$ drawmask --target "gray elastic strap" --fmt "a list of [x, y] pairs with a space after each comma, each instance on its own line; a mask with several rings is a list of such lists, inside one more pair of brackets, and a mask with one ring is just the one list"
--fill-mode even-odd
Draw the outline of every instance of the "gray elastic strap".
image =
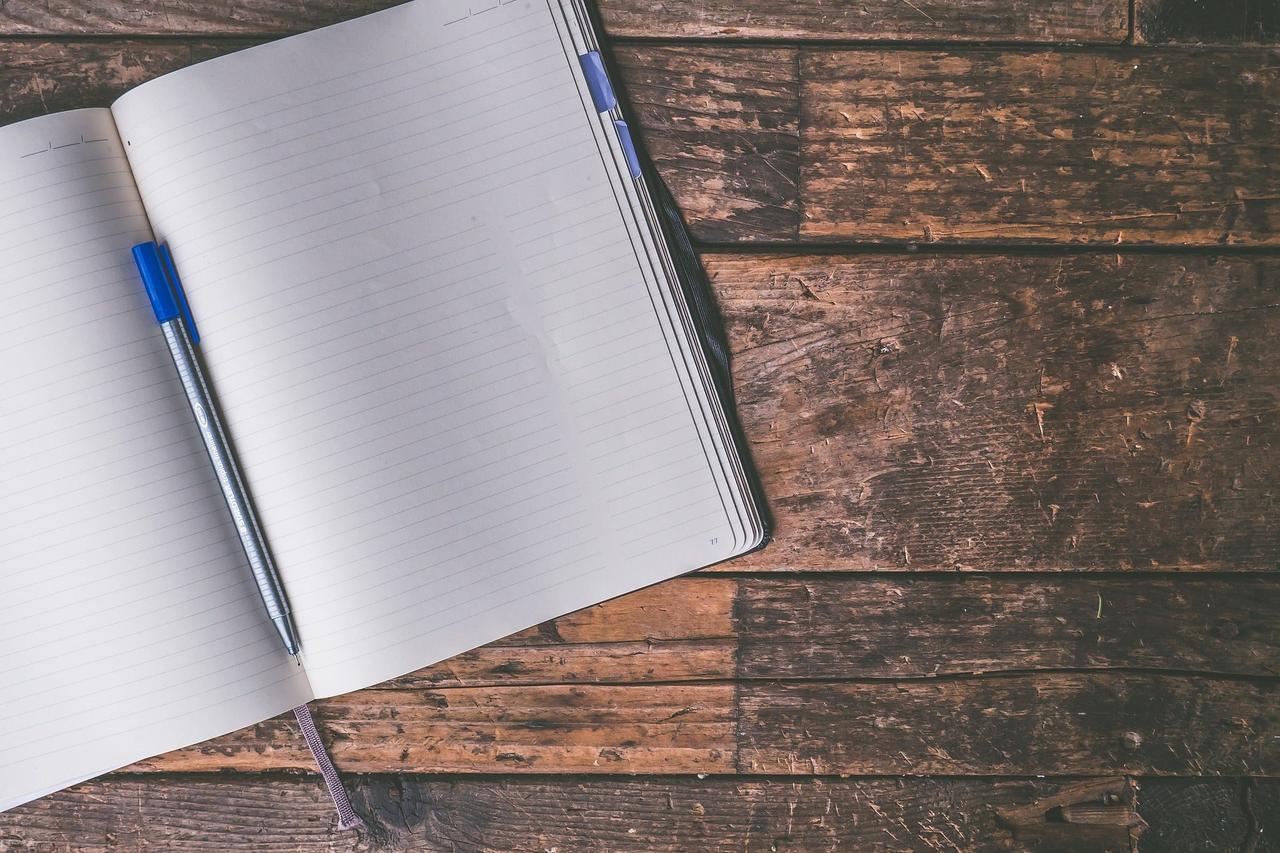
[[332, 799], [339, 819], [339, 829], [347, 830], [362, 826], [363, 822], [353, 809], [340, 776], [318, 732], [312, 714], [306, 704], [293, 709], [304, 738], [320, 771], [328, 792]]

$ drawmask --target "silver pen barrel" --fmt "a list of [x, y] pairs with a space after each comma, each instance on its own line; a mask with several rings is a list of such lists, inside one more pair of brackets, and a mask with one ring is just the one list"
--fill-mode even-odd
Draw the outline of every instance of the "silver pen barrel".
[[221, 489], [232, 515], [233, 521], [267, 611], [289, 653], [297, 656], [299, 647], [281, 581], [246, 489], [245, 483], [205, 377], [194, 343], [182, 317], [177, 316], [160, 324]]

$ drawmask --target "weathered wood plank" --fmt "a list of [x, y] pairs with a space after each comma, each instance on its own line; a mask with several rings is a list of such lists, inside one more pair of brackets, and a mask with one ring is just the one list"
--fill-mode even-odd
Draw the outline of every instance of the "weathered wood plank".
[[1129, 773], [1148, 775], [1274, 775], [1280, 768], [1280, 681], [1258, 682], [1128, 674], [1060, 674], [913, 682], [749, 684], [739, 685], [739, 770], [751, 774], [950, 775], [990, 774], [1099, 775]]
[[740, 408], [778, 525], [771, 547], [725, 568], [1275, 570], [1280, 564], [1280, 518], [1275, 511], [1280, 465], [1280, 366], [1271, 343], [1280, 335], [1280, 263], [1272, 259], [1110, 254], [1055, 257], [964, 255], [706, 256], [730, 328]]
[[[347, 772], [747, 774], [956, 775], [1047, 774], [1276, 775], [1280, 746], [1276, 680], [1246, 680], [1124, 673], [1056, 673], [975, 678], [860, 682], [746, 682], [725, 684], [460, 688], [415, 691], [371, 689], [314, 704], [337, 764]], [[223, 737], [131, 765], [135, 772], [187, 772], [305, 770], [313, 764], [291, 721], [277, 718]]]
[[[885, 0], [774, 3], [767, 0], [715, 0], [709, 2], [638, 0], [601, 0], [600, 5], [607, 32], [616, 37], [691, 37], [801, 39], [1069, 42], [1120, 43], [1128, 34], [1128, 7], [1122, 0], [971, 0], [963, 5], [935, 0], [917, 0], [912, 5]], [[286, 0], [238, 0], [213, 4], [189, 0], [172, 0], [161, 6], [141, 0], [86, 0], [65, 2], [0, 5], [0, 35], [97, 34], [125, 36], [147, 34], [174, 35], [280, 35], [304, 31], [396, 5], [396, 0], [323, 0], [302, 5]]]
[[763, 0], [602, 0], [602, 10], [609, 32], [615, 36], [648, 37], [753, 38], [800, 40], [943, 41], [971, 42], [1000, 41], [1035, 43], [1121, 43], [1128, 35], [1128, 5], [1116, 0], [1049, 0], [981, 0], [957, 3], [940, 0], [915, 0], [911, 3], [877, 0], [781, 3]]
[[[734, 684], [711, 684], [602, 686], [598, 685], [566, 685], [415, 690], [370, 689], [314, 703], [314, 713], [328, 740], [336, 764], [349, 772], [621, 773], [733, 773], [736, 749]], [[171, 752], [131, 766], [136, 771], [307, 770], [315, 765], [291, 717], [278, 717], [191, 748]]]
[[1280, 2], [1274, 0], [1164, 0], [1135, 0], [1134, 35], [1136, 42], [1149, 44], [1174, 43], [1209, 44], [1274, 43], [1280, 39]]
[[800, 221], [798, 202], [799, 146], [797, 52], [790, 48], [754, 48], [623, 46], [615, 51], [628, 97], [653, 160], [667, 182], [698, 239], [715, 241], [790, 240], [797, 238]]
[[1143, 669], [1280, 677], [1280, 578], [1095, 579], [1075, 576], [1059, 580], [968, 577], [927, 579], [843, 577], [802, 580], [743, 579], [737, 599], [739, 677], [800, 679], [889, 678], [1061, 669]]
[[970, 576], [924, 579], [847, 575], [799, 579], [761, 577], [730, 580], [705, 574], [664, 583], [550, 622], [386, 684], [395, 688], [474, 687], [550, 684], [613, 684], [735, 679], [925, 678], [931, 676], [1072, 669], [1141, 669], [1212, 675], [1280, 676], [1280, 578], [1031, 578]]
[[1280, 242], [1280, 170], [1276, 170], [1276, 140], [1280, 135], [1280, 68], [1265, 51], [967, 52], [805, 49], [801, 54], [801, 237], [821, 240], [967, 242], [1141, 243], [1167, 245], [1275, 245]]
[[354, 834], [336, 829], [332, 806], [317, 778], [263, 779], [117, 778], [81, 785], [0, 816], [0, 844], [11, 850], [107, 851], [148, 847], [218, 851], [249, 849], [326, 853], [339, 850], [432, 851], [731, 851], [824, 850], [1003, 851], [1028, 848], [1065, 851], [1135, 850], [1139, 853], [1182, 850], [1241, 850], [1256, 837], [1261, 852], [1280, 831], [1280, 781], [1242, 783], [1234, 780], [1096, 779], [1073, 781], [926, 779], [821, 779], [796, 781], [708, 779], [438, 779], [410, 776], [367, 776], [348, 779], [354, 804], [367, 826]]

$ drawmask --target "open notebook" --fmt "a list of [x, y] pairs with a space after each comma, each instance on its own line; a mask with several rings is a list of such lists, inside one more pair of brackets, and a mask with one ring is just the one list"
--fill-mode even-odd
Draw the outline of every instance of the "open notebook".
[[[663, 205], [663, 189], [631, 147], [605, 78], [591, 73], [595, 38], [586, 11], [569, 0], [441, 0], [418, 2], [204, 63], [142, 85], [107, 108], [60, 113], [0, 129], [0, 771], [0, 807], [9, 807], [113, 768], [254, 723], [313, 699], [366, 687], [589, 604], [752, 550], [768, 536], [763, 506], [733, 415], [723, 354], [696, 261]], [[267, 617], [129, 252], [135, 242], [168, 240], [187, 290], [212, 378], [299, 627], [303, 666], [287, 655]]]

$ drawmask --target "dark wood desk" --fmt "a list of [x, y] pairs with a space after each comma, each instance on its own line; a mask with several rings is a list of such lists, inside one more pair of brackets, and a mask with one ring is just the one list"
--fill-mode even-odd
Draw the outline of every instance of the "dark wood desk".
[[[1280, 838], [1280, 220], [1280, 3], [1239, 0], [1043, 0], [605, 1], [605, 13], [642, 131], [692, 224], [731, 328], [741, 408], [778, 522], [777, 541], [761, 554], [557, 620], [384, 686], [317, 704], [317, 717], [370, 828], [341, 834], [303, 743], [285, 718], [155, 759], [0, 816], [0, 849], [577, 850], [1275, 850]], [[0, 119], [99, 104], [151, 76], [249, 44], [375, 10], [379, 0], [52, 1], [0, 3]]]

